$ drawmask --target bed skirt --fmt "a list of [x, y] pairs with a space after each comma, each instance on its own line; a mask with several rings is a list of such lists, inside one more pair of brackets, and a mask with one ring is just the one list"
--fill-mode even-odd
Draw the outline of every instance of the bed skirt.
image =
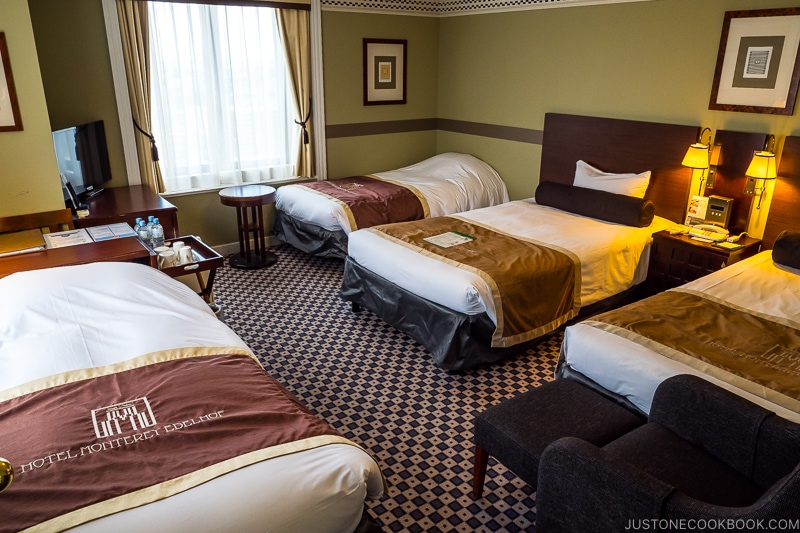
[[491, 341], [495, 326], [487, 314], [471, 315], [460, 313], [425, 299], [390, 282], [346, 257], [341, 294], [342, 299], [367, 308], [387, 323], [406, 333], [419, 342], [432, 354], [434, 362], [438, 367], [451, 371], [464, 371], [500, 360], [521, 352], [540, 338], [508, 348], [491, 348]]
[[347, 234], [341, 230], [335, 231], [327, 230], [318, 226], [300, 221], [277, 210], [273, 227], [276, 235], [280, 240], [310, 255], [343, 259], [347, 256]]
[[[460, 372], [499, 361], [517, 354], [549, 337], [553, 333], [507, 348], [491, 348], [491, 339], [496, 326], [485, 312], [475, 316], [464, 314], [430, 301], [400, 287], [360, 265], [348, 256], [345, 260], [341, 296], [346, 301], [365, 307], [387, 323], [406, 333], [430, 351], [437, 366], [450, 371]], [[556, 330], [561, 331], [565, 326], [638, 298], [636, 286], [624, 292], [581, 309], [578, 316]]]
[[614, 402], [627, 409], [644, 421], [647, 421], [647, 414], [642, 411], [625, 397], [608, 390], [583, 374], [575, 370], [565, 363], [563, 354], [560, 355], [555, 375], [556, 379], [571, 379], [578, 382]]

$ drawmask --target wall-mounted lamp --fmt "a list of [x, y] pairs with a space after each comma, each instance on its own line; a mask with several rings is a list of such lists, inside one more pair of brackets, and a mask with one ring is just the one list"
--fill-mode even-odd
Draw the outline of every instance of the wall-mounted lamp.
[[[705, 171], [709, 168], [710, 160], [710, 152], [711, 128], [704, 128], [699, 135], [698, 141], [690, 146], [682, 162], [682, 166], [701, 170], [700, 186], [698, 191], [698, 195], [702, 194], [703, 184], [705, 180]], [[709, 139], [708, 143], [703, 143], [703, 136], [707, 131], [709, 135]]]
[[759, 198], [756, 208], [760, 209], [761, 202], [766, 188], [767, 181], [776, 179], [777, 175], [776, 159], [774, 152], [775, 136], [770, 134], [767, 138], [763, 151], [756, 151], [745, 173], [748, 178], [745, 190], [745, 194], [758, 194]]

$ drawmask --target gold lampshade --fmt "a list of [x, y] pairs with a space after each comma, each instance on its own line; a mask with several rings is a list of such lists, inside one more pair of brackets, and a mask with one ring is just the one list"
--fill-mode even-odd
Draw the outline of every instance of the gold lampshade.
[[745, 173], [748, 177], [767, 180], [776, 179], [777, 175], [775, 154], [771, 152], [763, 151], [754, 152], [754, 155]]
[[695, 169], [705, 169], [709, 168], [709, 153], [708, 146], [700, 143], [694, 143], [689, 148], [682, 162], [683, 166]]
[[[748, 179], [745, 189], [745, 194], [757, 194], [759, 198], [756, 207], [759, 210], [766, 190], [766, 181], [776, 179], [777, 175], [776, 160], [774, 152], [769, 151], [765, 148], [764, 150], [755, 152], [751, 161], [745, 173]], [[774, 144], [774, 136], [770, 137]], [[761, 185], [759, 188], [759, 179]]]

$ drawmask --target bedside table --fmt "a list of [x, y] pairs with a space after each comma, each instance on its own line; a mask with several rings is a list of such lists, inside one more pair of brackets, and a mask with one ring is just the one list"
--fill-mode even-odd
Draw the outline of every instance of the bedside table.
[[758, 253], [761, 246], [761, 240], [749, 237], [743, 237], [737, 242], [743, 246], [735, 250], [729, 250], [704, 242], [692, 239], [688, 235], [672, 234], [664, 230], [653, 234], [653, 241], [651, 249], [647, 280], [648, 293], [654, 294], [694, 280]]

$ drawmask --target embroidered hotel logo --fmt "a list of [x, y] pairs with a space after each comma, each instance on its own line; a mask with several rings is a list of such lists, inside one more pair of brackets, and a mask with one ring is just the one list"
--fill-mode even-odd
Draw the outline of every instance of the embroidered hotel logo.
[[346, 192], [353, 192], [364, 185], [354, 182], [349, 182], [342, 184], [337, 184], [331, 183], [332, 186]]
[[144, 428], [153, 426], [157, 423], [152, 409], [146, 397], [92, 410], [92, 420], [96, 436], [100, 439], [121, 434], [125, 431], [138, 431]]

